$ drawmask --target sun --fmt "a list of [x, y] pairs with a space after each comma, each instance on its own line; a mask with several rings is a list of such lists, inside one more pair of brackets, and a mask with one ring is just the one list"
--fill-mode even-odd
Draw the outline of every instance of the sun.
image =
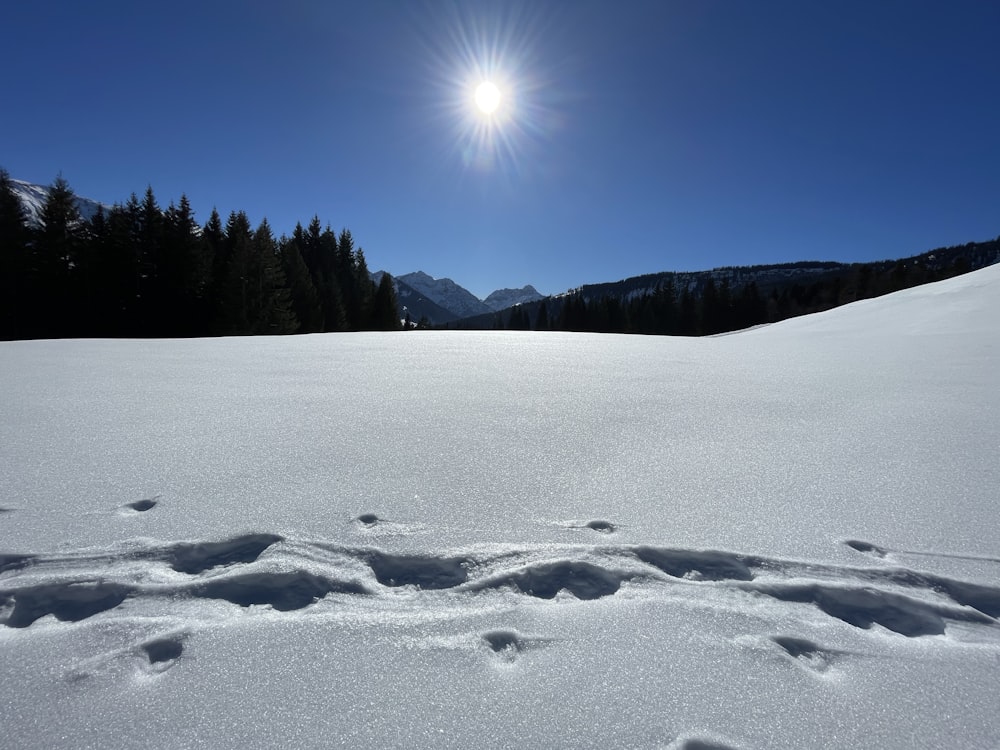
[[425, 118], [420, 119], [412, 134], [426, 136], [445, 153], [441, 165], [457, 159], [463, 168], [481, 172], [495, 171], [510, 176], [522, 176], [542, 164], [542, 150], [565, 121], [561, 105], [570, 99], [564, 83], [574, 78], [573, 64], [550, 52], [567, 46], [562, 43], [563, 18], [542, 3], [513, 4], [465, 3], [450, 0], [440, 15], [415, 14], [415, 51], [420, 54], [406, 75], [413, 77], [413, 94], [431, 89], [426, 101]]
[[500, 103], [501, 97], [501, 93], [498, 87], [492, 81], [484, 81], [475, 89], [475, 102], [480, 111], [486, 114], [491, 114], [496, 110]]

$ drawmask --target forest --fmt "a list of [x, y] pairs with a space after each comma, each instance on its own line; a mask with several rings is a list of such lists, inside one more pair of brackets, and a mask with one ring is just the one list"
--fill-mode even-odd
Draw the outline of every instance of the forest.
[[233, 211], [224, 223], [215, 209], [203, 227], [197, 223], [186, 196], [162, 209], [150, 186], [141, 199], [134, 194], [122, 205], [99, 209], [88, 221], [81, 218], [72, 189], [60, 175], [50, 187], [37, 226], [30, 223], [7, 172], [0, 169], [0, 339], [91, 337], [189, 337], [399, 329], [400, 321], [392, 278], [386, 273], [377, 286], [371, 279], [363, 252], [346, 228], [337, 233], [314, 217], [304, 229], [300, 222], [290, 236], [276, 238], [266, 218], [254, 229], [244, 211]]
[[[76, 196], [61, 175], [51, 184], [37, 222], [30, 221], [7, 173], [0, 169], [0, 339], [103, 337], [184, 337], [285, 334], [432, 327], [425, 318], [414, 325], [399, 304], [393, 279], [385, 272], [375, 284], [363, 253], [346, 227], [337, 233], [314, 216], [305, 228], [299, 222], [290, 236], [276, 236], [265, 218], [254, 229], [244, 211], [233, 211], [224, 223], [215, 209], [201, 227], [185, 195], [164, 209], [158, 203], [152, 188], [106, 210], [101, 205], [87, 221], [79, 213]], [[439, 326], [447, 328], [542, 330], [696, 336], [723, 333], [819, 311], [968, 272], [1000, 261], [1000, 239], [939, 249], [901, 260], [861, 263], [803, 262], [778, 266], [735, 267], [684, 273], [666, 272], [585, 287], [496, 313]]]

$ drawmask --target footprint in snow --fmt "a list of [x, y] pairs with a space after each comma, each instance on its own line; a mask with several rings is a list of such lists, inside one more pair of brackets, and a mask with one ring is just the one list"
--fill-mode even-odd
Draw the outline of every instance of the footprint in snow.
[[844, 544], [854, 550], [864, 554], [869, 554], [879, 558], [885, 558], [888, 554], [888, 550], [871, 543], [859, 540], [845, 540]]
[[485, 646], [492, 661], [505, 665], [512, 664], [523, 656], [527, 651], [546, 646], [552, 639], [537, 637], [526, 637], [513, 630], [499, 629], [483, 633], [480, 637], [480, 645]]
[[678, 738], [668, 746], [667, 750], [738, 750], [735, 746], [721, 740], [709, 737], [689, 736], [683, 736]]
[[140, 644], [139, 648], [148, 660], [150, 666], [162, 671], [174, 665], [181, 656], [184, 649], [183, 636], [175, 635], [153, 639]]
[[587, 521], [580, 521], [576, 520], [556, 522], [548, 524], [570, 530], [590, 530], [605, 534], [613, 534], [618, 531], [618, 526], [610, 521], [599, 519], [594, 519]]
[[146, 498], [124, 504], [119, 508], [121, 515], [133, 515], [146, 512], [156, 507], [160, 500], [160, 496], [158, 495], [150, 498]]
[[771, 640], [789, 657], [799, 665], [813, 672], [822, 673], [827, 671], [835, 660], [842, 652], [826, 649], [807, 639], [789, 636], [772, 636]]
[[603, 520], [591, 520], [585, 524], [586, 527], [595, 531], [606, 534], [610, 534], [617, 531], [617, 527], [610, 522]]

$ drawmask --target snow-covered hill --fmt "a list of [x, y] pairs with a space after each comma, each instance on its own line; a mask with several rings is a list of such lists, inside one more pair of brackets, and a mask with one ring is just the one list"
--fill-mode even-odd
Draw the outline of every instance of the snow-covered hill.
[[[37, 226], [40, 222], [41, 213], [49, 192], [49, 187], [36, 185], [12, 178], [11, 182], [15, 192], [19, 197], [27, 215], [30, 224]], [[76, 196], [75, 202], [82, 219], [89, 221], [97, 211], [99, 203], [87, 198]], [[109, 207], [104, 205], [105, 212]]]
[[1000, 265], [945, 281], [726, 337], [697, 339], [526, 332], [436, 332], [160, 341], [32, 341], [0, 343], [0, 653], [2, 745], [20, 748], [140, 747], [402, 747], [927, 748], [1000, 746], [1000, 517], [995, 508], [1000, 475]]

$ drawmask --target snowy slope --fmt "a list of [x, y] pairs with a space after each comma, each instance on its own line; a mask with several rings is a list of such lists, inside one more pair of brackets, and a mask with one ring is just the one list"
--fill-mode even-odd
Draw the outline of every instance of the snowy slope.
[[[43, 206], [48, 196], [49, 188], [28, 183], [20, 180], [12, 179], [11, 182], [15, 192], [20, 199], [31, 225], [39, 225]], [[89, 221], [97, 211], [99, 203], [90, 199], [77, 196], [75, 201], [77, 209], [84, 220]], [[104, 206], [105, 212], [110, 207]]]
[[0, 649], [2, 745], [13, 747], [420, 747], [923, 748], [1000, 746], [1000, 625], [1000, 516], [995, 509], [1000, 476], [1000, 265], [957, 278], [735, 335], [696, 339], [519, 332], [434, 332], [170, 341], [37, 341], [0, 343]]

